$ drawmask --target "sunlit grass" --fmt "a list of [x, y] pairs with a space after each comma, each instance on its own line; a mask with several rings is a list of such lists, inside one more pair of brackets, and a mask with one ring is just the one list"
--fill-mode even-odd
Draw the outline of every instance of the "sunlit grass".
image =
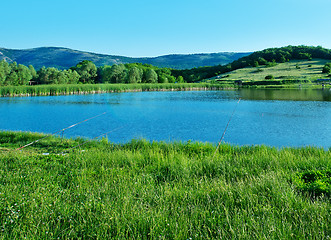
[[319, 78], [327, 78], [327, 74], [322, 74], [322, 67], [330, 60], [316, 59], [310, 60], [312, 61], [293, 60], [289, 62], [279, 63], [275, 66], [271, 67], [259, 66], [261, 67], [249, 67], [240, 69], [221, 75], [221, 77], [228, 75], [229, 76], [223, 80], [232, 80], [255, 81], [260, 81], [265, 80], [266, 75], [272, 75], [276, 79], [282, 79], [311, 80], [315, 80]]
[[[13, 149], [44, 136], [39, 134], [0, 132], [0, 238], [9, 239], [85, 239], [89, 238], [112, 239], [242, 239], [330, 239], [331, 216], [330, 199], [326, 196], [314, 198], [298, 189], [293, 180], [298, 173], [311, 170], [325, 171], [331, 169], [331, 151], [316, 147], [278, 149], [264, 146], [248, 146], [238, 147], [222, 143], [214, 159], [213, 156], [216, 146], [207, 143], [191, 142], [178, 142], [170, 143], [135, 140], [125, 144], [113, 144], [104, 139], [97, 141], [87, 141], [83, 139], [62, 139], [58, 137], [50, 137], [19, 151]], [[81, 143], [87, 143], [64, 155], [57, 154]]]
[[25, 86], [8, 86], [0, 87], [0, 96], [6, 96], [10, 97], [15, 96], [39, 96], [60, 95], [83, 94], [105, 93], [114, 92], [139, 91], [160, 91], [195, 90], [209, 90], [213, 89], [215, 90], [233, 87], [233, 85], [220, 84], [202, 83], [168, 83], [164, 84], [77, 84], [55, 85], [47, 85]]

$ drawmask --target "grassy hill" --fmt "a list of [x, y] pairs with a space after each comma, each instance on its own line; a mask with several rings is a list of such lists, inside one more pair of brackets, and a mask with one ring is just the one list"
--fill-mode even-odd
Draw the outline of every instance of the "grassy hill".
[[15, 61], [20, 64], [27, 65], [33, 65], [37, 70], [43, 66], [48, 67], [55, 67], [59, 69], [67, 69], [84, 60], [89, 60], [93, 62], [98, 66], [109, 65], [124, 63], [145, 63], [160, 67], [168, 67], [176, 69], [182, 69], [199, 67], [204, 66], [222, 65], [227, 64], [244, 56], [246, 56], [251, 53], [233, 53], [229, 52], [205, 54], [178, 54], [155, 57], [132, 58], [130, 57], [99, 54], [74, 50], [66, 48], [52, 47], [44, 47], [32, 49], [19, 50], [0, 48], [0, 60], [4, 59], [9, 62]]
[[265, 80], [266, 76], [271, 76], [275, 79], [285, 79], [308, 80], [312, 80], [329, 78], [327, 74], [322, 74], [322, 67], [330, 60], [318, 59], [309, 60], [292, 60], [288, 62], [278, 64], [274, 66], [270, 67], [263, 66], [255, 67], [248, 67], [242, 68], [226, 73], [217, 76], [210, 79], [217, 79], [218, 81], [229, 80], [254, 81], [261, 81]]
[[[225, 78], [239, 80], [243, 79], [260, 80], [268, 75], [277, 74], [272, 78], [287, 79], [295, 79], [297, 80], [310, 79], [322, 77], [327, 77], [330, 72], [327, 74], [319, 76], [318, 72], [322, 73], [323, 64], [331, 61], [331, 50], [317, 46], [286, 46], [288, 47], [275, 48], [271, 48], [256, 52], [238, 59], [226, 65], [221, 65], [202, 67], [195, 69], [173, 70], [173, 74], [176, 76], [182, 76], [188, 82], [202, 81], [206, 79]], [[265, 70], [268, 68], [274, 67], [279, 66], [270, 70]], [[293, 63], [295, 66], [295, 71], [293, 71]]]

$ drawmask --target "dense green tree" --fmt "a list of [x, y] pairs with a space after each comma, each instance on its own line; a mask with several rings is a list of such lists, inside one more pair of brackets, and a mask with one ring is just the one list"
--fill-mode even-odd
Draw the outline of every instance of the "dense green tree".
[[128, 71], [127, 77], [126, 79], [126, 83], [140, 83], [142, 82], [143, 70], [140, 68], [133, 66], [135, 67], [130, 68]]
[[178, 84], [179, 83], [183, 83], [184, 82], [184, 78], [182, 76], [178, 76], [177, 79]]
[[330, 74], [331, 72], [331, 63], [326, 63], [323, 68], [322, 71], [322, 73]]
[[0, 85], [5, 85], [6, 79], [9, 74], [10, 74], [11, 70], [9, 65], [5, 60], [1, 60], [3, 61], [0, 61]]
[[150, 69], [147, 69], [144, 73], [144, 75], [143, 82], [148, 83], [157, 83], [158, 81], [158, 76], [156, 72], [152, 69], [148, 68]]
[[100, 67], [98, 71], [100, 76], [98, 76], [99, 82], [102, 83], [111, 83], [111, 79], [112, 67], [108, 65], [106, 65], [101, 67]]
[[95, 64], [91, 61], [85, 60], [76, 65], [76, 66], [71, 68], [71, 70], [75, 70], [80, 76], [80, 80], [79, 81], [83, 83], [94, 83], [97, 76], [97, 68]]
[[29, 65], [28, 67], [32, 76], [32, 79], [36, 79], [37, 75], [37, 73], [35, 69], [32, 65]]
[[79, 82], [80, 76], [75, 70], [67, 69], [69, 70], [64, 70], [63, 72], [65, 76], [66, 80], [66, 83], [69, 84], [77, 84]]
[[17, 81], [17, 85], [28, 85], [30, 80], [33, 78], [32, 74], [29, 68], [23, 65], [19, 64], [16, 70], [18, 79]]
[[60, 78], [64, 76], [60, 74], [61, 71], [53, 67], [49, 68], [42, 67], [37, 73], [38, 76], [37, 79], [38, 84], [56, 84], [63, 83], [64, 80]]
[[120, 64], [116, 65], [116, 64], [111, 67], [111, 76], [110, 74], [111, 79], [111, 83], [124, 83], [127, 74], [127, 70], [124, 64]]
[[9, 75], [7, 75], [5, 82], [4, 86], [5, 85], [12, 85], [16, 86], [19, 85], [18, 77], [16, 71], [11, 71]]

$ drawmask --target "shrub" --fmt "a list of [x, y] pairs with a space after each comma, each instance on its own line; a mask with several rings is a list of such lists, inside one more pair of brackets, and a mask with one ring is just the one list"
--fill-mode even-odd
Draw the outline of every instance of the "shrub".
[[268, 75], [264, 78], [267, 80], [275, 79], [274, 78], [274, 76], [272, 75]]
[[331, 171], [325, 171], [327, 170], [322, 171], [316, 170], [309, 170], [311, 171], [300, 172], [302, 173], [297, 173], [295, 177], [294, 178], [294, 185], [295, 183], [297, 189], [302, 192], [306, 192], [310, 195], [314, 197], [320, 196], [323, 195], [330, 196], [331, 194]]

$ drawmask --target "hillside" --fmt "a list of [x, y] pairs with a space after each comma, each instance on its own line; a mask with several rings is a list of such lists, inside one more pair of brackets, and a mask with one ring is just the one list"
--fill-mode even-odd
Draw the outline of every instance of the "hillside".
[[[220, 76], [223, 77], [228, 75], [232, 72], [241, 69], [249, 68], [268, 68], [276, 66], [280, 64], [292, 61], [298, 61], [298, 63], [304, 62], [307, 66], [313, 63], [306, 63], [316, 59], [326, 60], [318, 66], [320, 73], [321, 73], [323, 66], [320, 65], [331, 61], [331, 50], [318, 46], [317, 47], [311, 46], [302, 46], [289, 46], [278, 48], [271, 48], [260, 51], [257, 51], [251, 54], [238, 59], [226, 65], [219, 65], [197, 68], [199, 69], [172, 70], [175, 77], [182, 76], [188, 82], [195, 82]], [[281, 70], [280, 76], [287, 76], [288, 68]], [[251, 74], [256, 74], [258, 69], [250, 71]], [[311, 76], [311, 74], [304, 74], [305, 77]], [[304, 75], [299, 74], [300, 77]], [[250, 75], [249, 78], [253, 76], [254, 75]], [[330, 70], [329, 75], [331, 72], [331, 68]]]
[[86, 52], [66, 48], [54, 47], [43, 47], [37, 48], [23, 50], [19, 50], [0, 48], [0, 60], [4, 59], [8, 62], [16, 61], [16, 62], [27, 66], [32, 64], [37, 70], [43, 66], [48, 67], [55, 67], [59, 69], [67, 69], [84, 60], [89, 60], [93, 62], [98, 66], [109, 65], [124, 63], [144, 63], [153, 65], [159, 67], [167, 67], [177, 69], [186, 69], [207, 66], [222, 65], [227, 64], [242, 57], [249, 55], [251, 53], [237, 53], [227, 52], [204, 54], [179, 54], [167, 55], [156, 57], [131, 58], [131, 57], [109, 55]]
[[313, 59], [311, 60], [292, 60], [288, 62], [278, 64], [274, 66], [270, 67], [263, 66], [253, 67], [248, 67], [242, 68], [229, 72], [220, 75], [215, 78], [219, 81], [226, 80], [256, 81], [261, 81], [265, 80], [266, 76], [271, 76], [275, 79], [294, 79], [298, 80], [311, 79], [328, 78], [328, 74], [323, 74], [322, 71], [324, 65], [330, 61], [322, 59]]

